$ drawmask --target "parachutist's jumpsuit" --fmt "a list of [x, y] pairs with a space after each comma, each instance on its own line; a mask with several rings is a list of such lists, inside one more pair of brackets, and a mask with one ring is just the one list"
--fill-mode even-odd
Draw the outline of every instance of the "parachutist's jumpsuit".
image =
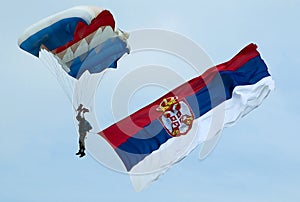
[[79, 124], [78, 123], [79, 129], [79, 150], [76, 154], [76, 155], [80, 155], [80, 157], [83, 157], [85, 154], [85, 138], [87, 134], [88, 131], [92, 129], [92, 127], [88, 121], [86, 119], [85, 121], [84, 115], [85, 111], [84, 111], [82, 116], [81, 117], [81, 112], [84, 110], [80, 110], [77, 115], [76, 118], [78, 120]]

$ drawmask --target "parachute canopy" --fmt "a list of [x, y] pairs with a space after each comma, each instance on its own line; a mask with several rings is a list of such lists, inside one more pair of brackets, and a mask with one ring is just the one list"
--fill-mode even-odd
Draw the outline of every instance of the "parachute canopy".
[[120, 30], [116, 29], [114, 17], [109, 11], [97, 7], [85, 6], [78, 6], [53, 15], [44, 19], [29, 27], [20, 37], [18, 41], [20, 48], [39, 58], [41, 49], [45, 49], [53, 54], [63, 69], [71, 76], [78, 79], [86, 69], [91, 73], [98, 73], [109, 67], [116, 68], [118, 59], [126, 53], [130, 53], [127, 44], [128, 35]]

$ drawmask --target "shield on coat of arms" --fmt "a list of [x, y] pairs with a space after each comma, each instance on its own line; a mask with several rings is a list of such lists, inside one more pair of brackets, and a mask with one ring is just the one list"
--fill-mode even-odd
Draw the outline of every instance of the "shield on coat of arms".
[[188, 132], [191, 128], [193, 123], [194, 117], [193, 113], [188, 105], [185, 100], [181, 100], [179, 101], [177, 96], [172, 97], [164, 98], [157, 109], [157, 111], [161, 111], [162, 113], [162, 117], [161, 115], [160, 120], [166, 130], [172, 137], [176, 137], [187, 134]]

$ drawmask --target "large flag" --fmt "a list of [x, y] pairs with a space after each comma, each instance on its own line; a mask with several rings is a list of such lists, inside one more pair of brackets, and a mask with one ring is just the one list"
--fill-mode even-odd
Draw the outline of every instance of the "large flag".
[[[217, 134], [225, 127], [233, 124], [239, 119], [261, 104], [274, 87], [274, 83], [269, 73], [266, 65], [260, 56], [256, 44], [250, 44], [229, 61], [211, 68], [201, 75], [184, 83], [155, 101], [116, 123], [105, 129], [99, 133], [111, 146], [125, 166], [134, 187], [137, 191], [141, 190], [151, 182], [155, 180], [175, 163], [181, 160], [187, 155], [198, 145]], [[218, 122], [214, 121], [217, 116]]]

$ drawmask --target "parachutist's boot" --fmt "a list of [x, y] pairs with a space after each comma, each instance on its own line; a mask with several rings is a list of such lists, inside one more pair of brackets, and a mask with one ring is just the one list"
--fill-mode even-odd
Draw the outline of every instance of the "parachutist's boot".
[[81, 158], [82, 157], [86, 155], [84, 152], [82, 152], [79, 157]]

